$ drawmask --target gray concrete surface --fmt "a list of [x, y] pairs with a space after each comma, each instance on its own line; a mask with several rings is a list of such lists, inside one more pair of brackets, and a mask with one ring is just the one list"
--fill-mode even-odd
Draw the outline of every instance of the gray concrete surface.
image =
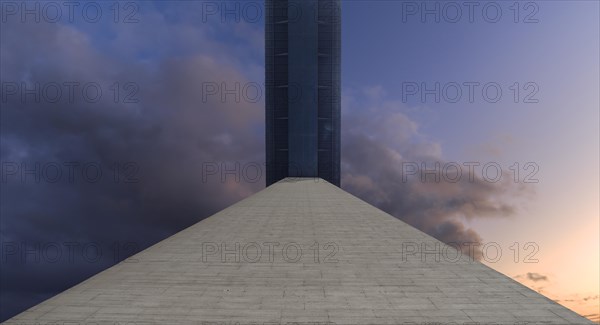
[[[358, 324], [476, 324], [593, 324], [584, 318], [465, 255], [455, 262], [456, 251], [374, 207], [322, 180], [309, 179], [295, 180], [286, 179], [206, 219], [9, 320], [5, 324], [258, 324], [315, 323]], [[432, 247], [440, 244], [439, 254], [426, 254], [424, 262], [416, 249], [422, 243]]]

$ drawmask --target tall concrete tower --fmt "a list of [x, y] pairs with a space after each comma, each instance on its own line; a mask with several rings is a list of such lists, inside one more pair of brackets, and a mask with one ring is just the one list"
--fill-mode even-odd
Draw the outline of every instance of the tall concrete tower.
[[341, 0], [265, 0], [266, 23], [265, 27], [266, 105], [266, 136], [267, 186], [287, 177], [320, 177], [338, 186], [340, 185], [340, 120], [341, 102], [340, 98], [341, 28]]

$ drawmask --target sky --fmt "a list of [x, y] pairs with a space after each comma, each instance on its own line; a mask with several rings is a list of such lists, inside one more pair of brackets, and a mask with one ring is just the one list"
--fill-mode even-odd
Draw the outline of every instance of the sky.
[[[84, 2], [71, 13], [62, 2], [25, 2], [34, 13], [24, 14], [21, 2], [2, 1], [0, 37], [1, 120], [0, 159], [2, 164], [0, 226], [2, 249], [0, 277], [0, 322], [60, 292], [127, 257], [264, 188], [264, 170], [253, 171], [264, 163], [264, 10], [262, 1], [204, 1]], [[589, 318], [598, 321], [600, 314], [599, 172], [600, 6], [597, 1], [478, 2], [470, 8], [468, 2], [342, 1], [342, 188], [446, 243], [481, 243], [473, 255], [484, 263]], [[206, 173], [207, 167], [218, 167], [218, 174]], [[237, 176], [222, 172], [237, 167]]]

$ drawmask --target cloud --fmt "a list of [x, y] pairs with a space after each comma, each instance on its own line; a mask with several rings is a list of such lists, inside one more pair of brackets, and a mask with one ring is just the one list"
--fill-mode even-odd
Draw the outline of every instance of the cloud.
[[598, 313], [591, 313], [593, 314], [588, 314], [582, 315], [585, 317], [596, 323], [600, 323], [600, 314]]
[[527, 274], [527, 278], [535, 282], [544, 281], [548, 281], [548, 277], [544, 275], [537, 273], [528, 272]]
[[525, 274], [520, 274], [513, 277], [515, 279], [522, 279], [526, 281], [541, 282], [546, 282], [550, 281], [548, 275], [541, 274], [541, 273], [532, 272], [528, 272]]
[[[371, 87], [362, 92], [346, 93], [343, 99], [343, 142], [342, 187], [387, 212], [446, 243], [482, 243], [482, 238], [478, 233], [466, 226], [465, 221], [483, 218], [492, 218], [512, 216], [516, 211], [516, 206], [509, 201], [527, 189], [516, 186], [505, 178], [495, 183], [485, 179], [480, 174], [474, 173], [469, 178], [468, 167], [463, 164], [444, 160], [440, 143], [432, 140], [421, 134], [417, 123], [404, 114], [405, 106], [400, 102], [387, 99], [384, 90], [379, 87]], [[462, 171], [462, 177], [458, 177], [457, 169], [448, 168], [446, 174], [440, 171], [450, 163], [458, 164]], [[440, 167], [439, 178], [426, 171], [434, 168], [437, 163]], [[481, 251], [475, 251], [475, 257], [480, 258]], [[463, 246], [465, 253], [469, 253], [468, 246]]]
[[590, 301], [591, 302], [598, 300], [600, 296], [596, 295], [586, 296], [582, 297], [578, 294], [575, 294], [570, 296], [570, 298], [565, 298], [560, 300], [556, 300], [554, 301], [561, 302], [579, 302], [581, 303]]
[[[203, 97], [202, 83], [233, 86], [262, 79], [262, 25], [198, 24], [196, 1], [169, 7], [164, 14], [150, 8], [140, 13], [140, 24], [110, 24], [89, 24], [3, 23], [1, 57], [2, 81], [28, 87], [70, 82], [98, 84], [104, 95], [96, 102], [88, 102], [79, 91], [72, 101], [64, 94], [56, 104], [31, 96], [7, 96], [0, 112], [2, 133], [0, 159], [22, 170], [60, 168], [63, 174], [58, 183], [45, 179], [38, 183], [32, 174], [10, 175], [2, 185], [0, 232], [4, 249], [41, 251], [45, 245], [55, 245], [64, 250], [74, 246], [76, 259], [67, 263], [38, 262], [29, 254], [24, 261], [19, 254], [8, 256], [1, 269], [0, 320], [59, 292], [136, 252], [180, 230], [261, 189], [264, 185], [262, 177], [257, 182], [229, 177], [224, 181], [216, 175], [205, 179], [202, 172], [207, 163], [218, 168], [234, 168], [236, 162], [264, 162], [264, 108], [262, 102], [223, 100], [218, 96]], [[482, 242], [480, 235], [465, 225], [465, 220], [512, 215], [516, 207], [505, 202], [504, 195], [511, 196], [516, 189], [506, 182], [490, 183], [478, 177], [471, 181], [465, 178], [456, 183], [420, 181], [421, 172], [404, 182], [402, 162], [444, 163], [441, 145], [420, 133], [418, 124], [401, 111], [402, 103], [387, 99], [385, 88], [378, 86], [344, 99], [342, 182], [343, 188], [416, 227], [446, 242]], [[103, 174], [96, 182], [84, 177], [83, 168], [89, 165], [99, 167]], [[96, 261], [83, 254], [85, 246], [105, 252]], [[68, 165], [76, 168], [71, 183]]]
[[547, 285], [552, 281], [556, 281], [554, 276], [535, 272], [527, 272], [527, 273], [515, 275], [513, 278], [522, 284], [539, 293], [552, 298], [552, 300], [572, 310], [576, 311], [583, 316], [595, 322], [600, 321], [599, 314], [595, 312], [598, 310], [598, 304], [599, 296], [591, 291], [584, 293], [570, 293], [564, 290], [556, 291], [557, 285], [555, 282], [552, 286]]
[[[3, 98], [1, 114], [1, 159], [4, 166], [17, 166], [19, 173], [7, 175], [3, 169], [0, 225], [3, 249], [2, 283], [0, 321], [67, 288], [130, 255], [265, 187], [263, 181], [253, 182], [229, 176], [223, 184], [217, 175], [203, 180], [203, 165], [234, 168], [236, 163], [263, 161], [264, 108], [262, 104], [202, 96], [202, 84], [207, 83], [234, 85], [254, 80], [254, 68], [246, 69], [237, 52], [227, 48], [219, 30], [230, 28], [232, 33], [255, 35], [257, 26], [199, 25], [182, 13], [178, 22], [170, 22], [154, 10], [143, 12], [140, 24], [110, 26], [115, 37], [97, 34], [107, 25], [81, 27], [76, 25], [10, 22], [2, 25], [2, 83], [41, 89], [52, 83], [62, 86], [63, 94], [56, 103], [30, 95], [7, 95]], [[71, 100], [66, 93], [63, 83], [95, 84], [103, 93], [97, 102], [91, 102], [78, 91]], [[51, 264], [43, 255], [44, 247], [59, 247], [64, 254], [72, 243], [75, 247], [75, 261]], [[256, 39], [239, 37], [236, 43], [236, 49], [257, 49]], [[82, 254], [83, 247], [94, 247], [104, 253], [96, 260], [86, 260]], [[84, 166], [95, 166], [91, 173], [102, 171], [101, 177], [92, 181], [82, 174]], [[57, 167], [63, 175], [57, 182], [48, 181], [51, 176], [43, 174], [56, 172]], [[19, 254], [27, 249], [33, 252], [24, 259]], [[73, 181], [69, 180], [69, 163], [73, 168]], [[17, 254], [5, 254], [5, 249], [16, 250]], [[144, 55], [150, 50], [154, 51], [152, 56]]]
[[[519, 274], [512, 277], [524, 285], [541, 294], [548, 296], [555, 296], [557, 295], [546, 292], [546, 288], [544, 285], [548, 283], [550, 280], [549, 276], [540, 273], [532, 272], [528, 272], [524, 274]], [[559, 300], [555, 300], [556, 302], [560, 302]], [[565, 301], [570, 301], [568, 300], [562, 300]]]
[[573, 310], [577, 310], [581, 315], [597, 323], [600, 321], [600, 314], [597, 312], [599, 307], [598, 303], [599, 297], [597, 294], [588, 295], [574, 294], [566, 294], [562, 293], [553, 295], [561, 297], [562, 298], [553, 300]]

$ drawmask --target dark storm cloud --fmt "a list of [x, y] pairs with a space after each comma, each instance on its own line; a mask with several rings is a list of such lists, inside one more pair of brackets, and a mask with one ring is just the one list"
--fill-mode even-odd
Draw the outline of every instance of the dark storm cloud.
[[[345, 103], [343, 115], [343, 163], [342, 187], [372, 204], [430, 235], [446, 243], [483, 243], [481, 235], [465, 226], [465, 220], [494, 217], [503, 217], [513, 215], [517, 207], [505, 202], [512, 196], [520, 194], [524, 189], [505, 179], [494, 183], [474, 172], [470, 179], [467, 167], [458, 162], [452, 162], [462, 166], [462, 176], [458, 178], [453, 169], [448, 169], [446, 175], [441, 171], [439, 180], [435, 180], [435, 175], [428, 174], [421, 164], [426, 163], [426, 168], [432, 170], [436, 162], [443, 166], [448, 163], [442, 158], [440, 145], [419, 134], [417, 124], [400, 111], [404, 108], [401, 103], [384, 100], [382, 90], [377, 88], [365, 90], [367, 100], [357, 100], [349, 95], [344, 98]], [[475, 250], [475, 257], [480, 259], [480, 250]], [[465, 254], [470, 252], [468, 246], [463, 246]]]
[[[248, 80], [248, 72], [236, 66], [237, 59], [215, 40], [205, 34], [206, 26], [167, 24], [158, 16], [149, 13], [144, 24], [124, 26], [112, 43], [101, 45], [92, 42], [90, 35], [74, 27], [61, 24], [2, 24], [2, 85], [17, 85], [17, 94], [3, 90], [1, 117], [1, 158], [3, 166], [1, 201], [2, 268], [1, 321], [20, 310], [67, 288], [143, 248], [190, 225], [263, 187], [263, 182], [237, 182], [231, 175], [224, 184], [218, 175], [203, 179], [202, 168], [205, 163], [226, 163], [233, 169], [235, 161], [263, 161], [263, 109], [260, 103], [222, 101], [217, 96], [203, 98], [202, 83], [243, 83]], [[77, 92], [70, 98], [63, 83], [93, 84], [103, 92], [97, 103]], [[165, 55], [149, 63], [136, 59], [147, 47], [157, 47], [159, 53], [183, 48], [181, 56]], [[43, 87], [53, 83], [60, 85], [63, 94], [55, 104], [49, 100], [55, 93], [44, 97]], [[33, 89], [38, 84], [42, 98], [31, 95], [20, 96], [24, 88]], [[94, 166], [89, 178], [82, 175], [83, 166]], [[53, 177], [58, 168], [63, 175], [56, 182]], [[97, 170], [103, 171], [101, 177], [94, 177]], [[120, 93], [115, 95], [115, 82]]]
[[[202, 166], [207, 163], [233, 168], [235, 162], [264, 162], [264, 110], [262, 102], [236, 101], [202, 97], [202, 83], [228, 84], [256, 82], [262, 78], [262, 31], [259, 26], [193, 25], [195, 8], [185, 8], [173, 15], [181, 18], [172, 22], [153, 10], [140, 17], [141, 24], [108, 26], [112, 36], [102, 35], [103, 25], [86, 26], [86, 31], [65, 24], [2, 24], [1, 81], [32, 87], [64, 82], [97, 83], [104, 93], [99, 102], [89, 103], [79, 94], [71, 102], [65, 95], [55, 104], [43, 99], [36, 102], [32, 96], [7, 95], [1, 109], [1, 159], [4, 167], [19, 168], [16, 174], [3, 170], [0, 229], [2, 240], [0, 319], [4, 319], [21, 310], [71, 286], [134, 253], [261, 189], [264, 185], [264, 176], [254, 183], [228, 176], [224, 183], [218, 174], [203, 179]], [[410, 161], [442, 161], [440, 145], [419, 136], [415, 122], [385, 105], [365, 107], [346, 101], [343, 125], [343, 188], [445, 242], [481, 242], [480, 235], [464, 226], [463, 219], [511, 215], [515, 207], [503, 203], [502, 196], [514, 190], [504, 182], [492, 184], [479, 179], [454, 183], [422, 183], [415, 177], [403, 183], [401, 162]], [[25, 174], [25, 183], [21, 179], [22, 168], [34, 169], [37, 162], [41, 168], [59, 166], [64, 174], [58, 182], [50, 182], [47, 178], [35, 183], [33, 174]], [[94, 182], [81, 176], [85, 164], [100, 166], [104, 174]], [[68, 179], [69, 166], [77, 165], [73, 182]], [[54, 262], [53, 248], [63, 253], [58, 262]], [[115, 103], [113, 88], [117, 82], [120, 92]], [[221, 39], [221, 28], [227, 28], [227, 40]], [[129, 102], [124, 99], [137, 89]], [[373, 91], [366, 96], [379, 96]]]

